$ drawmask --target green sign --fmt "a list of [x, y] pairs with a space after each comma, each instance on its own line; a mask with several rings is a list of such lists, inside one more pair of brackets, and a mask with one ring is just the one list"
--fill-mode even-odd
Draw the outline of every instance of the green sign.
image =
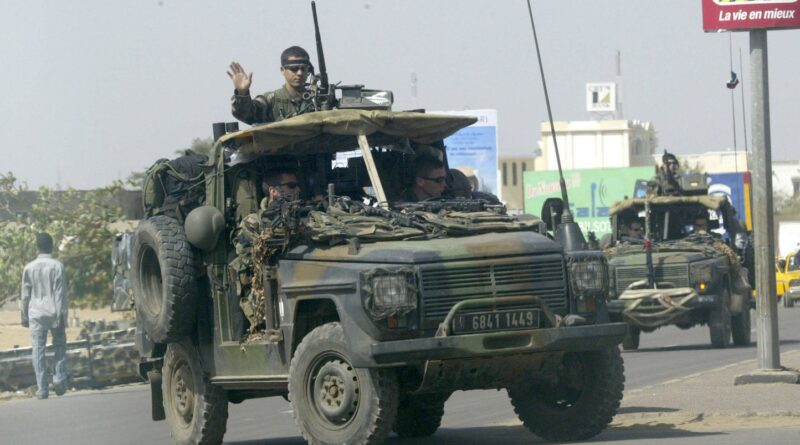
[[[598, 238], [611, 232], [609, 216], [609, 210], [614, 202], [633, 196], [636, 180], [641, 179], [650, 179], [654, 173], [654, 167], [629, 167], [621, 168], [586, 169], [565, 171], [564, 176], [568, 192], [571, 212], [585, 234], [592, 230]], [[557, 171], [526, 171], [523, 176], [524, 196], [524, 208], [526, 213], [539, 215], [545, 199], [552, 197], [560, 197], [559, 179]]]

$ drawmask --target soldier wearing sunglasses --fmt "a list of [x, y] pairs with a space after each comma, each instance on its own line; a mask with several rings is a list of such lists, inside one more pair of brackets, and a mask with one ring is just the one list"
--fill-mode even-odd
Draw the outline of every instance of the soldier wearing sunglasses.
[[403, 194], [403, 200], [407, 202], [416, 202], [428, 199], [441, 197], [446, 185], [446, 172], [443, 163], [438, 159], [432, 156], [427, 155], [423, 155], [414, 160], [413, 169], [415, 175], [414, 180], [410, 187], [405, 190]]
[[235, 90], [232, 99], [232, 115], [241, 121], [251, 125], [277, 121], [315, 110], [311, 98], [304, 99], [303, 94], [306, 88], [306, 81], [313, 68], [308, 53], [302, 48], [298, 46], [293, 46], [283, 51], [281, 55], [281, 66], [280, 70], [284, 77], [286, 83], [280, 89], [251, 98], [250, 89], [253, 73], [247, 73], [238, 62], [232, 62], [227, 73], [233, 82]]
[[263, 178], [262, 187], [265, 197], [260, 208], [266, 209], [271, 202], [281, 197], [289, 201], [295, 201], [300, 199], [301, 188], [295, 172], [290, 170], [277, 169], [268, 171]]

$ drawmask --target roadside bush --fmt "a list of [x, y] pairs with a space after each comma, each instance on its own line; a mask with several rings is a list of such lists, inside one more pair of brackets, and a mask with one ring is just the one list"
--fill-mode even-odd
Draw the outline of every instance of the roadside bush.
[[[110, 304], [112, 285], [110, 256], [114, 234], [107, 226], [119, 220], [122, 215], [113, 198], [123, 185], [119, 181], [107, 187], [89, 191], [66, 190], [56, 191], [45, 187], [39, 188], [35, 195], [28, 192], [26, 185], [19, 183], [11, 172], [5, 174], [0, 173], [0, 251], [0, 305], [19, 296], [22, 271], [25, 264], [36, 257], [35, 234], [44, 230], [53, 236], [55, 248], [53, 255], [64, 263], [68, 280], [68, 298], [72, 307], [98, 307]], [[28, 206], [21, 205], [24, 196], [32, 200], [29, 210], [21, 212], [15, 209]]]

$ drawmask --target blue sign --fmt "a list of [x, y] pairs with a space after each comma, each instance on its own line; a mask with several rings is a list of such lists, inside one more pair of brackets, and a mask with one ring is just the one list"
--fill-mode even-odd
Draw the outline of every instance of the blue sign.
[[491, 193], [498, 196], [497, 151], [497, 115], [496, 110], [467, 110], [456, 112], [432, 112], [434, 113], [475, 116], [479, 120], [474, 124], [457, 132], [444, 140], [446, 148], [449, 167], [458, 169], [467, 175], [473, 185], [473, 190]]
[[749, 202], [745, 201], [749, 199], [749, 185], [745, 179], [746, 172], [734, 172], [732, 173], [714, 173], [708, 174], [709, 184], [708, 195], [722, 195], [727, 197], [729, 201], [736, 210], [737, 217], [740, 221], [747, 222], [749, 219]]

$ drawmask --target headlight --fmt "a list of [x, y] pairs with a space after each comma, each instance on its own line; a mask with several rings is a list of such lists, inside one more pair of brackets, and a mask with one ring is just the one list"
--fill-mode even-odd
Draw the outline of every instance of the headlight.
[[605, 263], [601, 257], [584, 257], [582, 258], [569, 258], [568, 262], [570, 275], [571, 284], [574, 292], [579, 295], [591, 293], [602, 293], [606, 291], [607, 273]]
[[362, 274], [362, 290], [364, 298], [364, 306], [373, 318], [377, 320], [384, 319], [392, 315], [405, 315], [417, 308], [417, 292], [415, 275], [413, 269], [391, 269], [377, 268]]
[[690, 279], [693, 286], [697, 286], [701, 282], [706, 284], [710, 282], [712, 278], [712, 263], [697, 263], [695, 264], [691, 264], [690, 269]]

